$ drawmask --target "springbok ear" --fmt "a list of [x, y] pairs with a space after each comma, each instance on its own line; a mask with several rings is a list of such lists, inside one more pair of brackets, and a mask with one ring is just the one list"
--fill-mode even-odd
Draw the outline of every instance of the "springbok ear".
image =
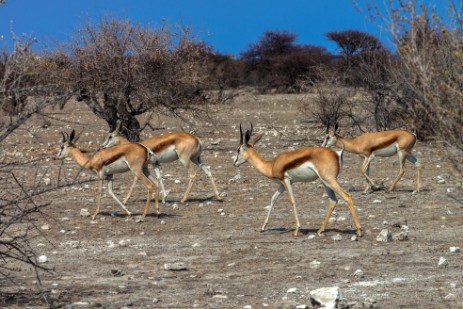
[[73, 129], [69, 137], [68, 141], [71, 142], [74, 140], [75, 136], [75, 130]]
[[62, 132], [61, 131], [62, 137], [62, 143], [64, 143], [68, 140], [67, 139], [66, 133]]
[[252, 136], [249, 142], [247, 143], [251, 146], [253, 146], [258, 142], [259, 142], [261, 138], [262, 138], [264, 134], [263, 133], [259, 133], [259, 134]]
[[326, 128], [326, 134], [328, 134], [329, 133], [330, 121], [328, 121]]
[[334, 128], [334, 132], [335, 134], [338, 130], [338, 123], [336, 123]]
[[244, 144], [245, 144], [247, 145], [251, 137], [251, 133], [250, 130], [247, 130], [245, 134], [244, 140]]
[[116, 127], [114, 131], [116, 132], [120, 132], [121, 127], [122, 123], [119, 119], [116, 121]]
[[250, 123], [251, 128], [250, 131], [250, 135], [252, 135], [253, 131], [253, 125], [254, 124]]

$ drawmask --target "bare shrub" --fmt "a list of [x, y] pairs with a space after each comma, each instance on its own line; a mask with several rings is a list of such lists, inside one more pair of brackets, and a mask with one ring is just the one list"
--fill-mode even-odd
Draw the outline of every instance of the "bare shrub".
[[396, 49], [397, 64], [387, 68], [391, 77], [389, 84], [394, 95], [398, 97], [410, 116], [407, 120], [410, 126], [417, 127], [419, 138], [437, 138], [463, 149], [463, 105], [461, 99], [463, 92], [463, 64], [462, 41], [463, 21], [461, 17], [461, 1], [449, 1], [449, 10], [447, 16], [441, 16], [428, 5], [418, 1], [401, 1], [388, 3], [387, 17], [372, 5], [374, 17], [380, 19], [390, 32]]
[[60, 53], [55, 52], [45, 56], [53, 66], [50, 75], [62, 89], [73, 89], [78, 93], [77, 100], [84, 103], [99, 117], [106, 121], [111, 130], [115, 127], [118, 118], [122, 121], [125, 135], [131, 140], [137, 141], [141, 130], [148, 124], [141, 125], [136, 117], [146, 113], [167, 113], [180, 116], [180, 111], [186, 110], [194, 114], [201, 111], [201, 105], [208, 102], [205, 90], [207, 74], [207, 57], [211, 52], [210, 48], [194, 36], [190, 28], [169, 26], [166, 22], [156, 28], [132, 23], [128, 20], [119, 20], [110, 16], [105, 16], [97, 24], [87, 23], [77, 32], [73, 41], [62, 48]]

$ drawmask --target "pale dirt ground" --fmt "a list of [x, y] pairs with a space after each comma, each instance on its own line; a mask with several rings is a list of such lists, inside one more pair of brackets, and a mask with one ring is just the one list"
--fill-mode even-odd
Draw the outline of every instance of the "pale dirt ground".
[[[382, 191], [362, 196], [364, 181], [359, 173], [360, 158], [347, 153], [339, 180], [345, 190], [356, 188], [352, 193], [364, 235], [359, 241], [352, 241], [353, 221], [345, 204], [341, 202], [336, 210], [338, 222], [330, 222], [324, 237], [313, 237], [327, 210], [327, 199], [319, 181], [293, 185], [303, 232], [297, 237], [292, 236], [293, 218], [287, 196], [281, 196], [270, 218], [269, 231], [261, 233], [260, 228], [266, 216], [266, 208], [278, 185], [258, 174], [248, 163], [236, 169], [232, 164], [239, 141], [238, 124], [253, 122], [256, 130], [267, 134], [256, 147], [266, 158], [294, 146], [320, 145], [324, 130], [314, 119], [310, 119], [299, 109], [311, 96], [257, 96], [245, 94], [228, 107], [213, 106], [210, 120], [193, 120], [192, 127], [175, 119], [155, 117], [152, 124], [165, 130], [143, 132], [144, 137], [170, 131], [193, 129], [206, 145], [202, 159], [210, 166], [220, 192], [225, 195], [223, 203], [215, 199], [208, 178], [200, 171], [186, 206], [179, 203], [187, 184], [187, 172], [179, 162], [161, 166], [169, 193], [166, 204], [161, 205], [162, 217], [149, 216], [144, 222], [127, 221], [121, 210], [105, 192], [102, 202], [103, 211], [94, 222], [79, 215], [82, 208], [95, 209], [96, 181], [77, 184], [37, 197], [37, 203], [51, 202], [42, 215], [36, 215], [34, 223], [40, 231], [33, 242], [37, 255], [46, 255], [49, 260], [45, 265], [54, 271], [41, 274], [41, 288], [48, 297], [48, 305], [36, 292], [34, 273], [26, 266], [19, 272], [16, 286], [0, 280], [0, 290], [3, 295], [0, 306], [58, 307], [233, 308], [294, 308], [305, 303], [310, 306], [309, 291], [321, 287], [339, 286], [347, 303], [354, 308], [368, 307], [374, 300], [376, 308], [463, 308], [462, 253], [449, 253], [450, 246], [463, 247], [463, 199], [461, 178], [445, 155], [444, 147], [436, 143], [417, 143], [415, 153], [423, 165], [422, 193], [411, 195], [415, 185], [415, 169], [411, 164], [393, 194]], [[30, 187], [38, 181], [41, 188], [56, 186], [61, 168], [60, 184], [73, 179], [80, 171], [74, 161], [53, 161], [60, 138], [59, 131], [84, 130], [78, 145], [91, 151], [104, 139], [107, 126], [83, 106], [68, 104], [64, 111], [52, 110], [53, 120], [36, 117], [2, 144], [3, 161], [23, 162], [32, 159], [31, 163], [13, 169], [19, 180]], [[386, 186], [396, 176], [398, 165], [396, 157], [372, 162], [373, 179], [385, 179]], [[384, 227], [398, 233], [402, 224], [407, 224], [410, 230], [408, 241], [376, 242], [376, 237]], [[142, 212], [145, 200], [145, 190], [139, 183], [128, 206], [137, 215]], [[132, 176], [116, 175], [115, 193], [124, 197]], [[187, 269], [183, 271], [164, 270], [164, 263], [184, 262]], [[446, 268], [437, 268], [440, 256], [449, 260]], [[84, 172], [77, 180], [89, 179], [92, 173]], [[356, 269], [363, 270], [364, 277], [354, 277]], [[41, 175], [51, 180], [50, 186], [44, 185]], [[445, 178], [445, 184], [437, 184], [437, 175]], [[343, 238], [338, 242], [331, 238], [338, 234]], [[297, 288], [299, 293], [286, 293], [291, 288]], [[449, 294], [455, 294], [455, 300], [446, 300]], [[122, 215], [111, 216], [111, 211], [118, 211]], [[312, 267], [314, 261], [321, 262], [318, 268]], [[49, 230], [40, 229], [48, 224]]]

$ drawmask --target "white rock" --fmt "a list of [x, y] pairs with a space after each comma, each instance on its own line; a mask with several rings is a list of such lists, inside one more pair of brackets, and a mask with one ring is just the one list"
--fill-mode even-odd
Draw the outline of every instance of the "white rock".
[[179, 180], [175, 180], [174, 182], [175, 184], [179, 184], [182, 182]]
[[309, 267], [313, 269], [320, 267], [321, 264], [322, 263], [316, 260], [313, 261], [309, 263]]
[[440, 257], [438, 263], [437, 267], [438, 266], [440, 268], [446, 268], [448, 266], [448, 262], [444, 257]]
[[44, 225], [40, 228], [43, 230], [49, 230], [50, 228], [48, 224]]
[[352, 240], [350, 241], [358, 241], [358, 236], [357, 235], [353, 235], [350, 239]]
[[402, 232], [397, 233], [393, 235], [393, 239], [396, 240], [400, 241], [404, 241], [408, 239], [408, 233], [402, 231]]
[[441, 176], [437, 176], [436, 179], [438, 184], [444, 184], [446, 183], [445, 179]]
[[48, 261], [48, 257], [46, 255], [42, 255], [38, 257], [37, 260], [38, 263], [46, 263]]
[[296, 288], [289, 288], [287, 291], [287, 293], [291, 293], [293, 294], [300, 293], [300, 291]]
[[177, 203], [174, 203], [172, 206], [173, 210], [177, 210], [179, 207]]
[[373, 204], [378, 204], [382, 203], [382, 201], [378, 199], [375, 199], [373, 202]]
[[241, 175], [239, 174], [236, 175], [228, 181], [232, 182], [235, 182], [241, 179]]
[[309, 308], [308, 305], [302, 304], [304, 305], [300, 305], [296, 306], [296, 309], [308, 309]]
[[335, 234], [337, 235], [332, 236], [332, 240], [337, 241], [341, 241], [342, 240], [342, 236], [339, 234]]
[[444, 300], [449, 301], [453, 301], [457, 299], [455, 295], [451, 293], [447, 294], [444, 298]]
[[314, 290], [310, 291], [311, 300], [312, 304], [317, 304], [322, 307], [328, 309], [334, 309], [337, 307], [337, 303], [342, 299], [341, 291], [340, 291], [339, 287], [330, 287], [326, 288], [321, 288]]
[[178, 262], [174, 263], [165, 263], [164, 265], [164, 269], [167, 270], [174, 271], [178, 271], [187, 270], [185, 263], [181, 262]]
[[452, 253], [456, 253], [460, 252], [460, 247], [454, 246], [453, 246], [449, 248], [450, 252]]
[[380, 233], [376, 238], [376, 241], [381, 242], [387, 242], [392, 241], [392, 232], [387, 229], [383, 229]]
[[47, 186], [51, 184], [51, 179], [49, 178], [44, 178], [43, 180], [44, 182]]
[[354, 277], [361, 278], [365, 277], [364, 276], [364, 272], [360, 269], [357, 269], [354, 273]]
[[80, 216], [83, 217], [89, 217], [91, 215], [87, 208], [82, 208], [80, 212]]

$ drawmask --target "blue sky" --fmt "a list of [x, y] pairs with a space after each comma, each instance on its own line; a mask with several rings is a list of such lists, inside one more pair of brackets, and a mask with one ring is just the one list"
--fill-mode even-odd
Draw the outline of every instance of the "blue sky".
[[[195, 32], [200, 33], [200, 37], [213, 46], [215, 50], [224, 53], [238, 55], [248, 47], [250, 43], [256, 42], [266, 30], [285, 30], [298, 35], [297, 43], [323, 46], [336, 53], [336, 45], [325, 38], [325, 34], [330, 31], [349, 30], [357, 30], [371, 33], [387, 44], [388, 38], [378, 27], [367, 20], [366, 14], [357, 11], [351, 0], [191, 0], [124, 0], [7, 0], [6, 4], [0, 7], [0, 36], [4, 36], [0, 43], [0, 47], [11, 48], [10, 33], [11, 26], [17, 35], [24, 33], [31, 34], [38, 39], [35, 49], [51, 44], [55, 41], [68, 41], [74, 32], [87, 20], [96, 21], [102, 16], [108, 14], [118, 18], [127, 18], [136, 23], [159, 25], [165, 18], [169, 24], [179, 24], [193, 27]], [[366, 0], [357, 0], [361, 5]]]

